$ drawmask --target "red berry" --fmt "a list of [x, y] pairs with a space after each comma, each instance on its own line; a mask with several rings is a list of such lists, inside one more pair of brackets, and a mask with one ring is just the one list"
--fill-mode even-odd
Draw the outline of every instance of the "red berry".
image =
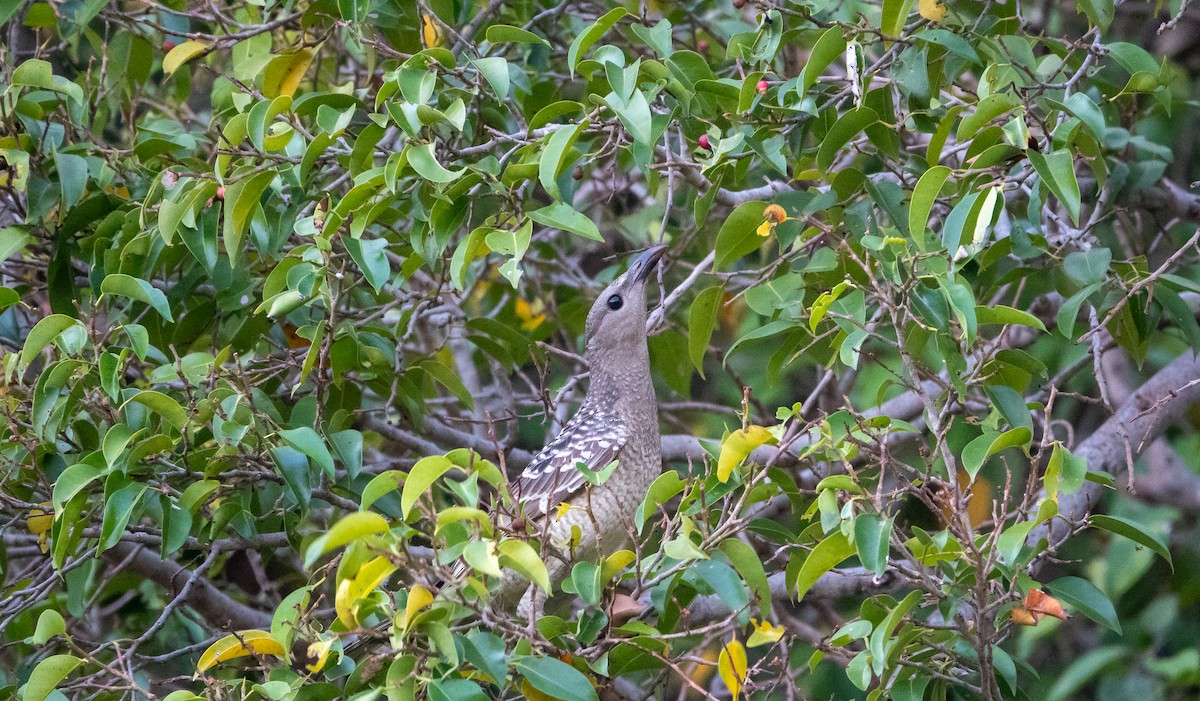
[[170, 40], [165, 40], [162, 47], [164, 53], [170, 52], [172, 49], [176, 47], [176, 43]]
[[732, 4], [735, 8], [740, 9], [744, 8], [747, 3], [747, 0], [732, 0]]
[[711, 150], [712, 146], [709, 138], [706, 134], [699, 136], [698, 143], [700, 147], [706, 150]]
[[756, 87], [758, 93], [762, 94], [768, 90], [769, 86], [768, 81], [764, 80], [759, 80]]
[[705, 39], [701, 39], [697, 45], [698, 50], [702, 53], [707, 53], [709, 46], [709, 42]]
[[215, 196], [217, 200], [223, 201], [225, 194], [225, 186], [219, 186], [216, 192]]

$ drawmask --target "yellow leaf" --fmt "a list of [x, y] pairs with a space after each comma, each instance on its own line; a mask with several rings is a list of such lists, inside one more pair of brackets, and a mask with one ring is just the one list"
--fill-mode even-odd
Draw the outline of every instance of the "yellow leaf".
[[307, 72], [315, 55], [314, 49], [304, 48], [289, 54], [278, 56], [270, 62], [264, 72], [263, 94], [271, 99], [280, 96], [293, 96], [301, 81]]
[[555, 507], [556, 513], [556, 520], [562, 519], [572, 508], [570, 504], [566, 502], [564, 502]]
[[741, 643], [735, 638], [729, 641], [723, 648], [718, 659], [718, 669], [720, 676], [731, 693], [733, 701], [737, 701], [747, 676], [747, 658], [745, 650]]
[[773, 222], [764, 220], [757, 228], [756, 233], [761, 237], [768, 237], [771, 233], [775, 225]]
[[540, 299], [532, 303], [518, 297], [515, 302], [515, 314], [522, 322], [520, 327], [524, 330], [531, 331], [536, 329], [546, 320], [546, 314], [543, 313], [544, 305]]
[[428, 14], [421, 13], [422, 25], [422, 37], [424, 45], [428, 48], [441, 47], [444, 43], [444, 33], [439, 23]]
[[760, 645], [769, 644], [776, 642], [781, 638], [784, 632], [783, 626], [776, 626], [765, 620], [760, 623], [757, 619], [752, 618], [751, 621], [753, 628], [752, 632], [746, 644], [749, 647], [755, 647]]
[[601, 580], [606, 583], [616, 576], [624, 569], [635, 561], [636, 557], [634, 553], [626, 548], [609, 555], [601, 565]]
[[[498, 551], [503, 559], [501, 563], [515, 570], [540, 587], [546, 592], [550, 592], [551, 586], [547, 567], [538, 554], [527, 542], [515, 539], [508, 539], [498, 544]], [[572, 536], [579, 529], [576, 525], [572, 530]]]
[[318, 672], [324, 667], [335, 639], [331, 639], [325, 640], [321, 640], [310, 644], [307, 650], [308, 658], [315, 660], [311, 663], [305, 665], [310, 672]]
[[415, 584], [409, 593], [404, 614], [404, 618], [400, 625], [401, 629], [406, 629], [411, 621], [420, 610], [430, 604], [434, 601], [434, 597], [426, 588], [419, 584]]
[[357, 613], [360, 600], [372, 592], [397, 568], [388, 558], [379, 556], [358, 569], [353, 577], [341, 580], [338, 584], [335, 597], [335, 608], [339, 620], [350, 630], [359, 628]]
[[739, 429], [727, 437], [722, 445], [718, 463], [718, 479], [722, 482], [726, 482], [734, 470], [758, 447], [765, 444], [775, 445], [778, 441], [765, 427], [753, 425], [744, 430]]
[[207, 51], [209, 47], [206, 43], [194, 40], [189, 40], [172, 48], [163, 58], [162, 66], [165, 74], [171, 75], [184, 65]]
[[945, 4], [936, 0], [919, 0], [918, 5], [919, 14], [924, 18], [934, 22], [941, 22], [944, 18], [947, 12]]
[[30, 509], [27, 515], [27, 527], [30, 533], [34, 535], [40, 535], [50, 530], [53, 522], [53, 514], [49, 502], [43, 502], [44, 509], [40, 509], [36, 508]]
[[247, 630], [226, 636], [211, 645], [202, 655], [197, 665], [197, 673], [201, 673], [221, 662], [251, 655], [269, 655], [282, 658], [285, 654], [284, 647], [266, 631], [258, 630]]

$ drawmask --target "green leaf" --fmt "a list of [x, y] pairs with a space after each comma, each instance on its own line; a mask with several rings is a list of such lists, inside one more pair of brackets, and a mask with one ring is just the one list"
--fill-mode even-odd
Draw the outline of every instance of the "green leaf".
[[377, 513], [361, 511], [348, 514], [343, 517], [323, 534], [317, 538], [309, 545], [305, 559], [305, 566], [310, 567], [321, 555], [358, 539], [386, 532], [390, 529], [386, 520]]
[[174, 322], [170, 307], [165, 294], [144, 280], [120, 273], [113, 273], [106, 276], [101, 283], [101, 293], [126, 297], [146, 304], [153, 308], [163, 319], [170, 323]]
[[65, 504], [92, 482], [106, 472], [102, 469], [85, 463], [79, 463], [66, 468], [58, 477], [53, 484], [52, 501], [56, 513], [61, 512]]
[[387, 283], [391, 275], [391, 269], [386, 254], [389, 244], [386, 239], [358, 239], [345, 237], [341, 240], [347, 251], [363, 273], [363, 276], [377, 294], [382, 290], [383, 285]]
[[798, 78], [797, 93], [799, 98], [803, 100], [822, 73], [832, 62], [842, 56], [846, 49], [847, 44], [841, 27], [833, 26], [823, 32], [816, 42]]
[[1068, 254], [1063, 261], [1063, 271], [1075, 282], [1083, 286], [1097, 285], [1105, 281], [1112, 258], [1112, 251], [1107, 248], [1098, 247], [1085, 251], [1077, 251]]
[[587, 677], [573, 667], [559, 660], [551, 658], [527, 656], [516, 660], [514, 667], [536, 690], [562, 701], [598, 701], [598, 695]]
[[255, 209], [259, 207], [261, 197], [276, 176], [275, 172], [269, 170], [241, 179], [226, 187], [224, 210], [223, 239], [231, 265], [236, 265], [241, 254], [243, 238]]
[[61, 314], [52, 314], [37, 322], [28, 334], [21, 354], [20, 367], [27, 367], [40, 352], [68, 329], [77, 326], [81, 329], [83, 328], [79, 321], [71, 317]]
[[838, 119], [829, 130], [820, 145], [817, 156], [817, 165], [823, 174], [827, 174], [843, 147], [866, 128], [879, 121], [878, 114], [872, 109], [868, 107], [860, 107], [848, 111]]
[[472, 61], [481, 74], [492, 88], [498, 99], [502, 101], [508, 98], [510, 86], [509, 64], [505, 58], [497, 56], [476, 59]]
[[428, 701], [488, 701], [489, 697], [476, 682], [467, 679], [455, 678], [446, 678], [430, 682], [428, 689]]
[[414, 144], [409, 146], [407, 154], [409, 164], [423, 179], [439, 184], [444, 184], [452, 182], [460, 177], [466, 172], [465, 168], [452, 171], [445, 168], [438, 162], [434, 153], [434, 143]]
[[596, 42], [618, 21], [629, 13], [625, 8], [617, 7], [599, 18], [581, 34], [574, 39], [568, 51], [567, 60], [567, 66], [572, 76], [573, 76], [579, 61]]
[[927, 238], [926, 234], [929, 215], [942, 188], [951, 171], [948, 167], [939, 165], [930, 168], [921, 176], [913, 192], [909, 213], [908, 222], [910, 233], [918, 248], [923, 252], [927, 250]]
[[724, 295], [724, 286], [717, 285], [706, 289], [699, 293], [690, 308], [688, 326], [688, 338], [689, 356], [702, 378], [704, 377], [703, 360], [715, 328], [717, 324], [719, 308]]
[[539, 43], [549, 48], [551, 45], [549, 41], [542, 37], [526, 30], [510, 25], [490, 25], [485, 33], [485, 37], [491, 44], [506, 43], [523, 43], [528, 44]]
[[551, 592], [551, 584], [546, 566], [532, 546], [523, 540], [510, 539], [500, 542], [497, 548], [497, 553], [503, 558], [502, 563], [520, 573], [547, 593]]
[[209, 47], [206, 43], [194, 40], [189, 40], [173, 47], [163, 58], [162, 67], [165, 74], [171, 75], [184, 65], [204, 53], [208, 51]]
[[765, 618], [770, 614], [772, 599], [769, 582], [761, 559], [752, 546], [735, 537], [731, 537], [721, 542], [719, 549], [730, 561], [737, 572], [745, 583], [750, 592], [758, 601], [758, 605], [761, 615]]
[[1122, 646], [1106, 646], [1085, 653], [1073, 661], [1064, 671], [1057, 675], [1045, 698], [1048, 701], [1066, 701], [1079, 698], [1076, 692], [1090, 682], [1096, 675], [1112, 668], [1116, 664], [1129, 659], [1134, 653]]
[[682, 492], [686, 488], [687, 484], [675, 470], [667, 470], [652, 483], [643, 501], [634, 517], [635, 526], [640, 534], [647, 520], [656, 514], [660, 505]]
[[57, 611], [53, 609], [47, 609], [39, 616], [34, 633], [30, 641], [35, 645], [42, 646], [51, 639], [66, 632], [66, 624], [62, 615]]
[[601, 571], [599, 566], [594, 563], [584, 561], [576, 563], [572, 568], [571, 577], [571, 583], [575, 593], [585, 603], [590, 606], [599, 606], [602, 592]]
[[977, 306], [975, 311], [977, 323], [981, 325], [990, 324], [1010, 325], [1014, 324], [1028, 326], [1046, 332], [1043, 322], [1035, 316], [1027, 312], [1003, 305], [996, 305], [991, 307]]
[[1115, 5], [1114, 0], [1080, 0], [1076, 6], [1076, 10], [1085, 14], [1093, 25], [1099, 28], [1102, 33], [1107, 31], [1115, 16]]
[[570, 232], [591, 240], [604, 242], [603, 237], [595, 223], [590, 219], [564, 202], [555, 202], [550, 205], [541, 209], [528, 212], [528, 217], [535, 222], [547, 227], [554, 228]]
[[61, 681], [79, 666], [83, 664], [83, 660], [71, 655], [62, 654], [49, 657], [39, 663], [32, 672], [22, 694], [21, 701], [44, 701]]
[[1032, 150], [1026, 152], [1027, 157], [1033, 165], [1041, 179], [1065, 207], [1074, 225], [1078, 226], [1081, 206], [1080, 192], [1074, 169], [1074, 160], [1070, 151], [1063, 149], [1044, 155]]
[[547, 139], [546, 143], [539, 160], [539, 180], [548, 194], [556, 201], [562, 201], [562, 196], [556, 180], [565, 167], [568, 154], [576, 141], [590, 124], [590, 120], [584, 120], [578, 124], [561, 128], [552, 132]]
[[507, 675], [508, 663], [504, 641], [492, 633], [473, 628], [466, 635], [464, 647], [464, 658], [478, 670], [485, 673], [498, 685], [502, 685]]
[[884, 37], [899, 38], [910, 14], [914, 0], [884, 0], [882, 4], [881, 31]]
[[890, 546], [890, 535], [892, 530], [893, 518], [884, 518], [876, 514], [862, 514], [854, 519], [854, 531], [856, 552], [864, 567], [873, 572], [878, 576], [882, 576], [886, 570]]
[[178, 430], [182, 430], [188, 419], [188, 412], [172, 397], [157, 391], [149, 390], [139, 392], [124, 403], [121, 407], [122, 411], [131, 403], [141, 404], [160, 416], [168, 423]]
[[714, 265], [715, 270], [722, 269], [762, 246], [764, 239], [757, 234], [758, 227], [765, 220], [764, 213], [767, 203], [760, 201], [751, 201], [739, 205], [726, 219], [718, 232], [715, 245], [716, 259]]
[[1121, 628], [1113, 605], [1109, 598], [1089, 581], [1075, 577], [1064, 577], [1048, 584], [1047, 588], [1064, 603], [1074, 608], [1092, 620], [1109, 628], [1118, 634], [1121, 634]]
[[418, 461], [413, 467], [405, 481], [401, 498], [401, 506], [403, 517], [407, 519], [420, 496], [428, 490], [438, 478], [454, 467], [453, 463], [444, 456], [428, 456]]
[[1001, 434], [987, 432], [972, 441], [963, 449], [961, 458], [963, 466], [973, 481], [986, 459], [1007, 448], [1028, 445], [1032, 438], [1032, 432], [1027, 428], [1022, 427], [1011, 429]]
[[1121, 517], [1105, 515], [1093, 515], [1089, 519], [1091, 525], [1132, 540], [1156, 553], [1166, 560], [1173, 570], [1173, 561], [1166, 542], [1159, 534], [1152, 533], [1143, 525], [1131, 520]]
[[788, 591], [795, 591], [794, 600], [799, 602], [820, 577], [856, 553], [856, 548], [840, 530], [836, 530], [813, 548], [796, 571], [793, 578], [793, 563], [789, 562], [787, 577]]
[[293, 429], [280, 430], [279, 435], [287, 445], [308, 457], [331, 478], [335, 475], [335, 467], [333, 458], [324, 440], [314, 429], [307, 427], [300, 427]]

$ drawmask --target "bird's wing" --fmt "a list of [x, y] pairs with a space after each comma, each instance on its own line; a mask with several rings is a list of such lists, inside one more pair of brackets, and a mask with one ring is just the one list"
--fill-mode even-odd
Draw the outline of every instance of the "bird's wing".
[[571, 419], [560, 434], [536, 455], [520, 476], [514, 488], [514, 493], [526, 516], [533, 517], [548, 513], [552, 508], [566, 501], [587, 484], [584, 474], [575, 465], [581, 463], [594, 472], [599, 472], [615, 460], [628, 435], [627, 428], [615, 413], [598, 411], [586, 406]]

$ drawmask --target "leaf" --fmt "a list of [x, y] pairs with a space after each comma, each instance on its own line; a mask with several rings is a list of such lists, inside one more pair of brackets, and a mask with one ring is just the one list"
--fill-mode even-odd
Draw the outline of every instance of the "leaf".
[[757, 235], [756, 229], [763, 220], [763, 212], [768, 203], [757, 201], [740, 204], [726, 219], [717, 234], [715, 246], [716, 258], [713, 269], [722, 269], [749, 253], [759, 249], [764, 241]]
[[699, 293], [690, 308], [688, 322], [688, 336], [689, 358], [704, 379], [703, 360], [717, 323], [720, 304], [724, 294], [724, 287], [719, 285], [707, 288]]
[[141, 404], [160, 416], [169, 424], [178, 430], [182, 430], [187, 422], [189, 414], [175, 399], [158, 391], [149, 390], [139, 392], [124, 403], [121, 408], [122, 412], [131, 403]]
[[1115, 0], [1081, 0], [1076, 5], [1076, 11], [1084, 13], [1092, 24], [1100, 29], [1102, 33], [1106, 32], [1115, 17]]
[[226, 636], [211, 645], [201, 656], [197, 664], [197, 673], [202, 673], [221, 662], [250, 655], [284, 657], [285, 653], [284, 647], [272, 637], [269, 632], [261, 630], [248, 630]]
[[438, 478], [454, 467], [453, 463], [444, 456], [430, 456], [421, 459], [413, 467], [405, 481], [401, 498], [401, 506], [403, 517], [407, 519], [420, 496], [424, 494]]
[[1132, 540], [1156, 553], [1166, 560], [1173, 572], [1173, 561], [1166, 541], [1158, 534], [1152, 533], [1143, 525], [1131, 520], [1121, 517], [1105, 515], [1092, 515], [1089, 520], [1091, 525]]
[[1109, 628], [1120, 635], [1121, 629], [1114, 607], [1108, 597], [1091, 583], [1086, 580], [1075, 577], [1062, 577], [1046, 586], [1061, 600], [1092, 620]]
[[562, 196], [556, 180], [566, 166], [566, 159], [573, 145], [590, 124], [590, 120], [585, 120], [575, 125], [563, 127], [552, 132], [546, 140], [546, 145], [540, 156], [538, 176], [540, 182], [545, 190], [554, 200], [562, 201]]
[[927, 250], [927, 226], [930, 213], [943, 186], [951, 171], [948, 167], [939, 165], [930, 168], [922, 175], [913, 191], [912, 200], [909, 211], [908, 224], [911, 236], [919, 249], [923, 252]]
[[434, 597], [430, 591], [420, 584], [414, 584], [408, 594], [402, 621], [400, 621], [400, 626], [402, 630], [406, 630], [408, 626], [412, 623], [417, 614], [424, 608], [433, 603]]
[[979, 471], [988, 458], [1007, 448], [1028, 445], [1032, 439], [1032, 432], [1027, 427], [1011, 428], [1000, 435], [993, 432], [987, 432], [968, 443], [962, 452], [962, 466], [973, 481], [976, 477]]
[[308, 48], [302, 48], [291, 53], [278, 57], [269, 64], [264, 75], [263, 94], [269, 98], [275, 98], [281, 96], [292, 97], [296, 91], [308, 70], [315, 56], [315, 50]]
[[722, 482], [727, 482], [734, 469], [740, 465], [759, 446], [766, 444], [774, 445], [778, 442], [776, 437], [767, 429], [761, 426], [752, 425], [744, 429], [740, 429], [732, 433], [723, 441], [718, 462], [717, 477]]
[[29, 642], [39, 646], [43, 645], [51, 639], [66, 632], [66, 625], [62, 615], [57, 611], [53, 609], [46, 609], [39, 617], [33, 635]]
[[764, 617], [769, 615], [772, 601], [769, 582], [762, 561], [753, 547], [735, 537], [729, 537], [720, 544], [719, 549], [729, 560], [752, 594], [757, 598], [760, 612]]
[[896, 38], [900, 37], [911, 10], [914, 0], [884, 0], [882, 4], [881, 27], [881, 32], [885, 37]]
[[935, 22], [942, 22], [947, 12], [947, 6], [938, 0], [918, 0], [918, 11], [921, 16], [926, 19]]
[[680, 493], [686, 488], [687, 484], [675, 470], [668, 470], [654, 480], [648, 490], [645, 498], [634, 516], [634, 522], [640, 534], [647, 520], [657, 512], [660, 505]]
[[28, 681], [25, 685], [21, 701], [44, 701], [65, 678], [84, 661], [72, 655], [61, 654], [49, 657], [41, 661], [30, 674]]
[[835, 60], [842, 56], [846, 49], [846, 41], [840, 26], [833, 26], [823, 32], [816, 42], [798, 78], [797, 94], [802, 101], [825, 69]]
[[746, 646], [751, 648], [768, 644], [772, 644], [780, 640], [785, 632], [785, 628], [781, 625], [775, 626], [765, 619], [761, 623], [756, 619], [751, 619], [752, 630]]
[[890, 535], [892, 531], [893, 518], [884, 518], [876, 514], [862, 514], [854, 519], [855, 546], [859, 559], [865, 568], [875, 573], [877, 577], [882, 577], [887, 567], [890, 544]]
[[391, 528], [382, 516], [373, 512], [359, 511], [344, 516], [325, 533], [317, 538], [309, 545], [304, 566], [309, 567], [323, 554], [358, 539], [386, 532]]
[[733, 701], [737, 701], [746, 680], [748, 671], [747, 664], [747, 657], [744, 646], [734, 637], [723, 646], [718, 658], [718, 670], [721, 678], [731, 693]]
[[359, 601], [380, 586], [398, 567], [385, 556], [378, 556], [355, 570], [352, 577], [341, 580], [338, 584], [335, 595], [335, 609], [339, 621], [349, 630], [354, 630], [360, 627], [357, 611]]
[[489, 697], [476, 682], [466, 679], [446, 678], [430, 682], [428, 689], [428, 701], [488, 701]]
[[1074, 225], [1078, 226], [1081, 206], [1080, 190], [1075, 173], [1073, 156], [1069, 150], [1063, 149], [1044, 155], [1032, 150], [1026, 152], [1027, 157], [1033, 165], [1040, 178], [1065, 207]]
[[[795, 590], [795, 601], [799, 602], [820, 576], [832, 569], [848, 558], [856, 553], [856, 548], [840, 530], [836, 530], [813, 548], [797, 571], [794, 582], [788, 582], [788, 590]], [[792, 568], [789, 563], [788, 574], [790, 578]]]
[[509, 96], [510, 86], [509, 63], [505, 58], [497, 56], [476, 59], [472, 61], [481, 75], [484, 77], [495, 93], [497, 98], [502, 101], [506, 100]]
[[335, 474], [335, 467], [333, 458], [324, 440], [314, 429], [307, 427], [299, 427], [294, 429], [280, 430], [279, 435], [287, 445], [310, 458], [319, 468], [332, 478]]
[[160, 316], [168, 322], [173, 323], [174, 321], [166, 295], [160, 290], [152, 286], [149, 282], [122, 273], [113, 273], [106, 276], [101, 283], [101, 293], [106, 294], [116, 295], [136, 300], [151, 306]]
[[1112, 252], [1109, 248], [1097, 247], [1086, 251], [1078, 251], [1070, 253], [1063, 259], [1063, 271], [1075, 282], [1082, 286], [1088, 287], [1099, 284], [1105, 281], [1112, 258]]
[[557, 659], [542, 657], [526, 656], [515, 661], [514, 669], [525, 678], [536, 690], [562, 701], [598, 701], [598, 696], [590, 680], [582, 673], [573, 667]]
[[879, 121], [876, 111], [868, 107], [860, 107], [848, 111], [835, 122], [822, 141], [817, 154], [817, 165], [823, 174], [827, 174], [843, 147], [866, 128]]
[[520, 573], [548, 593], [551, 591], [551, 584], [546, 566], [537, 553], [525, 540], [509, 539], [498, 544], [497, 550], [500, 555], [508, 560], [508, 566]]
[[588, 239], [604, 242], [604, 238], [593, 221], [564, 202], [554, 202], [548, 206], [528, 213], [528, 217], [533, 221], [548, 227], [555, 228], [573, 233]]
[[444, 184], [452, 182], [460, 177], [466, 172], [465, 168], [452, 171], [445, 168], [438, 162], [434, 153], [434, 143], [410, 145], [407, 152], [409, 165], [424, 179], [438, 184]]
[[249, 177], [245, 177], [226, 187], [224, 208], [223, 239], [231, 265], [236, 265], [241, 253], [243, 238], [254, 211], [259, 205], [261, 197], [276, 176], [276, 172], [268, 170]]
[[76, 326], [83, 328], [79, 321], [71, 317], [61, 314], [52, 314], [37, 322], [28, 334], [21, 354], [20, 367], [27, 367], [40, 352], [69, 328]]
[[498, 24], [489, 26], [485, 33], [486, 40], [492, 44], [505, 43], [539, 43], [551, 48], [550, 42], [541, 36], [515, 26]]
[[164, 57], [162, 63], [164, 74], [171, 75], [184, 65], [199, 56], [208, 51], [208, 44], [194, 40], [188, 40], [172, 48]]
[[579, 61], [596, 42], [618, 21], [629, 13], [626, 9], [618, 7], [600, 17], [581, 34], [574, 39], [568, 51], [567, 60], [567, 67], [573, 77]]
[[975, 311], [978, 324], [1022, 325], [1046, 331], [1043, 322], [1035, 316], [1027, 312], [1003, 305], [996, 305], [991, 307], [977, 306]]

